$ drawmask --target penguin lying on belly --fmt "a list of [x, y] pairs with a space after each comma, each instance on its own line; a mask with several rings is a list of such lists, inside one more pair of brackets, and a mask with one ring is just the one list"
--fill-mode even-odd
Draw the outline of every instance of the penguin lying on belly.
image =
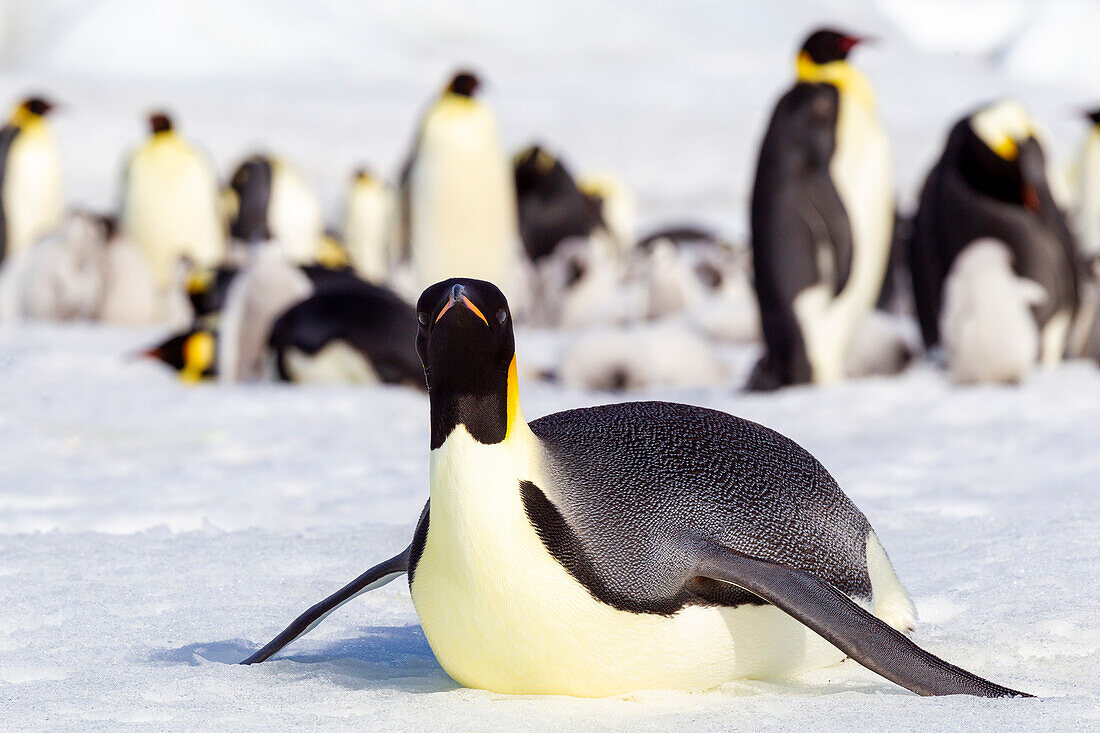
[[279, 377], [284, 381], [318, 383], [370, 383], [406, 384], [425, 389], [422, 371], [410, 338], [416, 318], [414, 310], [394, 293], [382, 287], [360, 281], [346, 283], [322, 291], [292, 307], [274, 322], [268, 344], [274, 357]]
[[914, 296], [926, 349], [939, 344], [945, 280], [961, 250], [977, 239], [991, 236], [1009, 249], [1016, 274], [1039, 284], [1046, 291], [1046, 300], [1032, 309], [1040, 331], [1040, 361], [1045, 365], [1059, 362], [1065, 351], [1069, 327], [1079, 299], [1073, 240], [1063, 213], [1055, 203], [1047, 177], [1045, 157], [1035, 133], [1035, 123], [1016, 101], [1002, 101], [983, 108], [957, 122], [949, 134], [945, 149], [924, 185], [909, 247]]
[[705, 689], [735, 678], [781, 678], [842, 660], [845, 655], [910, 690], [926, 695], [968, 694], [992, 697], [1023, 695], [948, 664], [908, 640], [914, 608], [867, 519], [814, 458], [787, 438], [754, 423], [709, 409], [658, 402], [608, 405], [553, 414], [527, 424], [520, 409], [514, 336], [508, 302], [494, 285], [478, 280], [450, 279], [429, 287], [418, 300], [416, 348], [423, 364], [430, 397], [430, 497], [408, 547], [311, 608], [244, 663], [263, 662], [356, 595], [407, 573], [414, 605], [428, 642], [444, 670], [461, 684], [502, 693], [601, 696], [658, 688]]
[[[346, 280], [323, 289], [273, 316], [271, 325], [262, 329], [251, 328], [249, 338], [261, 337], [264, 342], [252, 359], [260, 364], [261, 371], [255, 378], [270, 377], [289, 382], [354, 384], [363, 383], [409, 384], [424, 390], [423, 374], [409, 335], [415, 331], [415, 314], [411, 307], [388, 289], [361, 281]], [[208, 327], [196, 326], [143, 353], [174, 368], [185, 383], [221, 377], [222, 364], [233, 360], [223, 355], [231, 335]], [[243, 350], [238, 344], [233, 350], [240, 354]]]

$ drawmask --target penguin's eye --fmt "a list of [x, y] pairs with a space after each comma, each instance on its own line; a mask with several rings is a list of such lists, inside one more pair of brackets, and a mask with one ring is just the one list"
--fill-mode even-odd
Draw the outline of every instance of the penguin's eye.
[[419, 323], [422, 327], [427, 327], [429, 324], [430, 318], [428, 313], [423, 311], [419, 311], [417, 315], [417, 319]]
[[496, 317], [500, 325], [503, 326], [506, 322], [508, 318], [508, 314], [506, 310], [501, 309], [497, 312]]

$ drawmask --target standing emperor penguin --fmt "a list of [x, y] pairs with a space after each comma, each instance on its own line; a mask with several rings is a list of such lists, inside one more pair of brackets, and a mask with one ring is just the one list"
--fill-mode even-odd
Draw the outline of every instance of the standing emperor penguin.
[[597, 697], [650, 689], [706, 689], [736, 678], [784, 678], [849, 657], [895, 682], [923, 695], [967, 694], [997, 697], [1021, 694], [958, 669], [917, 646], [905, 635], [915, 621], [913, 605], [867, 519], [814, 458], [794, 442], [758, 424], [713, 410], [663, 402], [628, 403], [569, 410], [526, 423], [520, 406], [512, 316], [503, 293], [489, 282], [454, 278], [429, 287], [418, 300], [416, 342], [430, 397], [430, 497], [408, 547], [310, 609], [244, 663], [262, 662], [355, 595], [407, 573], [413, 602], [428, 642], [445, 671], [462, 685], [508, 694], [550, 694]]
[[364, 168], [360, 168], [353, 175], [346, 198], [343, 223], [343, 233], [344, 243], [353, 266], [362, 277], [371, 282], [380, 283], [385, 282], [398, 258], [396, 234], [396, 201], [393, 191], [387, 183]]
[[124, 234], [142, 249], [148, 259], [159, 289], [166, 289], [172, 282], [179, 258], [188, 257], [197, 267], [211, 267], [219, 263], [225, 255], [225, 233], [221, 213], [217, 178], [209, 160], [176, 132], [169, 117], [163, 113], [154, 113], [149, 117], [150, 137], [133, 153], [126, 166], [123, 190], [122, 227]]
[[846, 58], [861, 38], [832, 30], [817, 30], [807, 39], [797, 57], [797, 82], [778, 102], [761, 147], [751, 204], [751, 229], [754, 267], [766, 352], [750, 380], [750, 388], [769, 389], [804, 382], [827, 383], [843, 378], [847, 352], [864, 317], [872, 310], [881, 290], [889, 255], [894, 219], [894, 198], [888, 139], [880, 124], [870, 83]]
[[908, 247], [915, 303], [926, 348], [939, 345], [945, 281], [958, 255], [974, 241], [988, 237], [1004, 243], [1011, 255], [1012, 267], [1018, 276], [1037, 283], [1046, 291], [1046, 299], [1031, 308], [1040, 330], [1040, 362], [1046, 365], [1058, 363], [1065, 353], [1070, 324], [1079, 304], [1074, 239], [1051, 191], [1044, 152], [1036, 134], [1036, 124], [1017, 101], [1006, 100], [985, 106], [957, 122], [949, 134], [943, 153], [929, 174], [923, 188]]
[[64, 208], [61, 158], [58, 144], [46, 118], [54, 105], [42, 97], [32, 97], [21, 103], [14, 111], [7, 125], [0, 129], [0, 260], [24, 252], [40, 238], [60, 225]]
[[416, 142], [401, 178], [403, 217], [407, 240], [418, 289], [450, 276], [473, 276], [498, 282], [507, 293], [518, 287], [520, 256], [516, 201], [511, 166], [501, 144], [493, 111], [475, 96], [481, 83], [473, 73], [458, 72], [423, 117]]
[[1083, 143], [1077, 163], [1075, 201], [1073, 220], [1077, 236], [1078, 250], [1083, 259], [1091, 260], [1100, 257], [1100, 108], [1086, 113], [1090, 126]]
[[253, 155], [241, 163], [235, 171], [230, 182], [231, 198], [236, 205], [230, 224], [230, 237], [246, 244], [276, 239], [287, 259], [300, 264], [310, 264], [317, 261], [321, 248], [324, 230], [321, 202], [302, 176], [288, 162], [265, 155]]

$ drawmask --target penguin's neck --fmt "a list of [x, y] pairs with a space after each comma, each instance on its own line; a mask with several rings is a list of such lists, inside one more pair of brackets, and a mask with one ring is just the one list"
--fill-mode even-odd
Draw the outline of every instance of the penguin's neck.
[[823, 64], [815, 63], [806, 52], [801, 52], [797, 58], [796, 65], [797, 79], [802, 82], [831, 84], [837, 88], [843, 97], [860, 101], [870, 110], [875, 110], [875, 98], [869, 81], [858, 69], [845, 60], [828, 62]]
[[509, 437], [518, 432], [529, 431], [519, 404], [516, 360], [514, 355], [508, 368], [505, 384], [498, 388], [475, 391], [459, 391], [443, 388], [430, 391], [431, 449], [435, 450], [443, 445], [459, 427], [463, 427], [468, 435], [481, 444], [492, 445], [507, 441]]
[[45, 118], [41, 115], [29, 111], [21, 107], [13, 113], [10, 122], [11, 125], [18, 128], [24, 133], [34, 133], [44, 131], [46, 127]]
[[430, 490], [434, 517], [439, 513], [467, 515], [472, 510], [474, 517], [490, 506], [509, 514], [508, 507], [519, 507], [519, 479], [532, 479], [540, 453], [538, 440], [525, 421], [519, 404], [515, 360], [510, 365], [506, 394], [501, 395], [506, 409], [507, 421], [499, 440], [487, 442], [470, 429], [467, 423], [478, 424], [486, 421], [466, 420], [455, 425], [437, 447], [434, 443], [430, 456]]

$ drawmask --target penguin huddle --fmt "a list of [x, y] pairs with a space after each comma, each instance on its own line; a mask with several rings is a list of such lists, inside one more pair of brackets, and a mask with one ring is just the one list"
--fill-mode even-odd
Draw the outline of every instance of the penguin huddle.
[[[823, 28], [808, 36], [796, 58], [797, 82], [778, 102], [761, 145], [751, 206], [752, 261], [766, 351], [749, 379], [749, 389], [771, 389], [800, 383], [827, 383], [863, 371], [853, 364], [886, 316], [878, 307], [894, 308], [893, 318], [917, 318], [925, 351], [943, 355], [956, 382], [1022, 382], [1036, 365], [1054, 366], [1065, 357], [1084, 354], [1096, 307], [1082, 308], [1082, 254], [1062, 203], [1057, 200], [1039, 126], [1015, 100], [1003, 100], [985, 105], [960, 119], [950, 131], [941, 157], [929, 173], [912, 220], [900, 219], [895, 210], [887, 140], [876, 118], [870, 85], [847, 59], [862, 38]], [[916, 353], [918, 346], [897, 332], [884, 334], [874, 349], [880, 356]], [[1099, 200], [1083, 176], [1077, 230], [1091, 237], [1088, 210]], [[977, 251], [960, 261], [970, 247]], [[898, 356], [896, 368], [909, 358]]]

